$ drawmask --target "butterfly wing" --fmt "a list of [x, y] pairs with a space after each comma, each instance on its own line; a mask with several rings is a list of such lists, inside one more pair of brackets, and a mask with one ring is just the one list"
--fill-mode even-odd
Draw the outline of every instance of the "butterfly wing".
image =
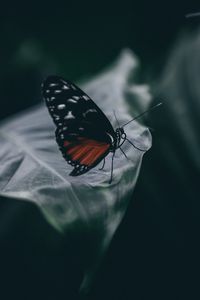
[[42, 92], [51, 116], [57, 127], [56, 132], [56, 139], [63, 156], [69, 164], [74, 165], [74, 169], [70, 175], [76, 176], [85, 173], [98, 164], [109, 152], [115, 138], [115, 133], [111, 124], [107, 118], [97, 105], [92, 101], [90, 97], [74, 84], [69, 81], [57, 76], [49, 76], [44, 82], [42, 88]]
[[56, 139], [60, 149], [66, 161], [74, 167], [74, 168], [70, 175], [77, 176], [83, 174], [87, 172], [92, 168], [96, 166], [109, 152], [110, 144], [106, 142], [99, 141], [85, 137], [78, 137], [72, 140], [65, 136], [66, 133], [62, 131], [57, 135]]

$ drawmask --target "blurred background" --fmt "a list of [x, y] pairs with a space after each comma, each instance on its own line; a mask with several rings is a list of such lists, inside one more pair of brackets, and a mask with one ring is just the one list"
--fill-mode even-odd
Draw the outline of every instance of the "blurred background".
[[[155, 102], [163, 98], [164, 105], [162, 109], [150, 116], [146, 124], [154, 128], [153, 136], [154, 140], [153, 148], [145, 156], [138, 184], [126, 215], [114, 238], [106, 258], [88, 299], [200, 299], [199, 285], [200, 253], [199, 233], [200, 229], [200, 200], [198, 187], [199, 169], [199, 99], [200, 95], [199, 82], [200, 69], [199, 52], [200, 42], [199, 33], [200, 17], [187, 19], [186, 14], [200, 11], [199, 1], [155, 1], [105, 1], [98, 2], [90, 1], [74, 2], [70, 1], [30, 3], [26, 2], [3, 4], [0, 15], [0, 35], [1, 39], [0, 56], [0, 120], [41, 102], [40, 85], [44, 77], [50, 74], [58, 74], [77, 82], [82, 79], [90, 78], [112, 62], [124, 48], [130, 48], [140, 59], [141, 67], [136, 81], [151, 84]], [[15, 205], [8, 209], [6, 199], [1, 199], [0, 237], [2, 246], [8, 243], [9, 247], [1, 248], [1, 274], [6, 284], [6, 296], [10, 295], [10, 289], [21, 299], [74, 299], [71, 293], [76, 293], [81, 280], [81, 262], [68, 260], [67, 255], [71, 256], [74, 250], [70, 250], [70, 242], [66, 242], [42, 221], [38, 212], [33, 212], [24, 203], [17, 213], [17, 227], [12, 217], [15, 211]], [[67, 275], [65, 266], [66, 260], [68, 267]], [[40, 250], [35, 246], [40, 243]], [[5, 212], [8, 217], [5, 221]]]
[[115, 59], [123, 48], [131, 48], [141, 60], [141, 81], [145, 74], [156, 74], [163, 66], [170, 48], [180, 32], [191, 30], [199, 23], [198, 18], [186, 20], [185, 13], [198, 11], [199, 6], [197, 1], [183, 1], [182, 4], [156, 1], [152, 3], [145, 1], [133, 1], [120, 2], [114, 1], [97, 2], [89, 1], [80, 2], [67, 1], [52, 3], [46, 1], [40, 2], [23, 2], [3, 5], [0, 17], [1, 50], [0, 61], [1, 65], [0, 74], [0, 83], [1, 105], [0, 118], [4, 117], [40, 101], [40, 82], [46, 75], [57, 73], [76, 81], [83, 78], [90, 77], [101, 70]]

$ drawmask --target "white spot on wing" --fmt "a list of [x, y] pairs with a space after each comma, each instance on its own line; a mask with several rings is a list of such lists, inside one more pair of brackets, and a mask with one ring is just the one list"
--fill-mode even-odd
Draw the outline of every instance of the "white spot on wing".
[[52, 83], [48, 85], [51, 87], [56, 86], [60, 84], [57, 83]]
[[53, 106], [49, 106], [49, 109], [52, 113], [54, 111], [55, 107]]
[[61, 90], [55, 90], [54, 92], [55, 94], [60, 93], [61, 93]]
[[58, 110], [62, 110], [66, 108], [66, 105], [64, 104], [60, 104], [57, 106]]
[[81, 98], [78, 96], [73, 96], [72, 98], [75, 100], [79, 100]]
[[71, 98], [67, 100], [68, 102], [73, 103], [77, 103], [77, 101], [73, 99], [72, 100]]
[[65, 90], [69, 89], [70, 88], [66, 85], [64, 85], [63, 88]]
[[84, 118], [88, 113], [97, 113], [97, 110], [95, 109], [90, 109], [88, 110], [84, 113], [83, 114]]
[[96, 114], [97, 110], [95, 109], [90, 109], [85, 112], [87, 114], [88, 113], [95, 112]]
[[91, 99], [86, 95], [83, 95], [82, 98], [87, 101]]
[[66, 119], [75, 119], [75, 118], [72, 113], [72, 111], [67, 112], [69, 113], [63, 118]]
[[65, 84], [67, 84], [66, 81], [61, 79], [61, 82]]

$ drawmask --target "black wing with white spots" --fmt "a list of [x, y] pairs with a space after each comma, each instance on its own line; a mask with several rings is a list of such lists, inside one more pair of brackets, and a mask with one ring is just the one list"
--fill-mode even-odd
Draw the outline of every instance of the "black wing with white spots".
[[42, 93], [51, 116], [57, 127], [56, 132], [56, 139], [60, 149], [64, 157], [74, 168], [71, 175], [75, 176], [83, 174], [98, 164], [109, 152], [115, 140], [115, 133], [111, 124], [105, 115], [96, 104], [92, 101], [90, 97], [74, 84], [69, 81], [57, 76], [50, 76], [43, 82], [42, 89]]

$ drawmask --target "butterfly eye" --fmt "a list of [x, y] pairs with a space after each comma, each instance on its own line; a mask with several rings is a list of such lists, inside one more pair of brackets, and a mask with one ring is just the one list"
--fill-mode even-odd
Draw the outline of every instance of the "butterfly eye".
[[121, 135], [122, 139], [126, 139], [126, 134], [124, 133], [122, 133], [122, 137]]

